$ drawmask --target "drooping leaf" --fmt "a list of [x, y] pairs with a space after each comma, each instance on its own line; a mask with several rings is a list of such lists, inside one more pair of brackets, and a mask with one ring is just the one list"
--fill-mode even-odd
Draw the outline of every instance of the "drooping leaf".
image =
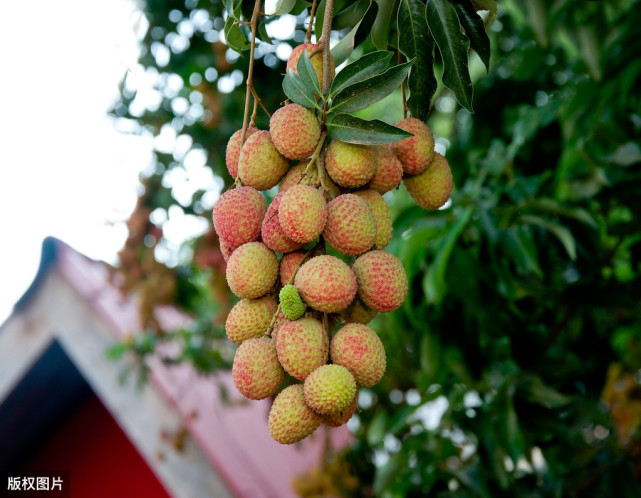
[[279, 15], [277, 16], [284, 15], [290, 13], [296, 4], [296, 0], [279, 0], [276, 5], [274, 13], [269, 15]]
[[365, 39], [374, 22], [378, 6], [371, 3], [368, 9], [358, 23], [330, 50], [336, 66], [342, 64], [351, 54], [355, 47]]
[[319, 108], [313, 88], [306, 86], [296, 72], [289, 70], [283, 79], [282, 87], [284, 92], [290, 100], [305, 107], [312, 108]]
[[297, 73], [302, 83], [308, 90], [312, 90], [314, 95], [321, 95], [321, 90], [317, 75], [306, 50], [303, 50], [299, 58], [297, 65]]
[[330, 95], [335, 95], [347, 86], [363, 81], [384, 71], [387, 67], [389, 61], [393, 52], [385, 51], [376, 51], [365, 55], [344, 67], [336, 76], [333, 81], [331, 86]]
[[376, 144], [383, 144], [395, 142], [412, 135], [401, 129], [378, 120], [367, 121], [348, 114], [333, 114], [328, 117], [327, 126], [331, 138], [350, 143], [371, 145]]
[[266, 31], [266, 25], [264, 17], [258, 24], [257, 29], [257, 37], [262, 41], [269, 44], [273, 44], [273, 41]]
[[443, 61], [443, 84], [453, 92], [457, 101], [469, 111], [473, 113], [472, 104], [473, 89], [468, 67], [468, 58], [469, 40], [463, 33], [455, 8], [446, 0], [428, 0], [425, 9], [427, 23], [434, 39], [439, 48]]
[[378, 0], [378, 12], [371, 31], [371, 38], [375, 47], [380, 50], [386, 50], [389, 45], [390, 26], [394, 15], [394, 0]]
[[334, 112], [354, 112], [363, 109], [376, 102], [384, 98], [397, 88], [406, 77], [414, 60], [392, 67], [383, 73], [372, 77], [360, 82], [348, 86], [343, 89], [333, 98], [330, 110]]
[[355, 46], [360, 45], [369, 35], [376, 19], [378, 11], [378, 4], [372, 0], [369, 7], [365, 13], [358, 26], [358, 28], [355, 34]]
[[335, 4], [334, 11], [334, 17], [332, 25], [332, 30], [340, 30], [353, 27], [362, 19], [370, 6], [371, 0], [359, 0], [355, 2], [349, 2], [343, 8], [339, 5]]
[[564, 247], [569, 257], [573, 262], [576, 258], [576, 244], [571, 232], [565, 227], [548, 221], [540, 217], [528, 215], [523, 215], [519, 219], [526, 223], [537, 225], [549, 231], [557, 237]]
[[239, 53], [250, 48], [250, 44], [246, 36], [234, 19], [231, 17], [227, 19], [224, 28], [225, 40], [228, 46], [233, 50]]
[[431, 99], [437, 89], [437, 84], [433, 69], [433, 56], [434, 44], [429, 32], [425, 19], [424, 5], [418, 0], [400, 0], [397, 15], [397, 24], [403, 28], [399, 30], [399, 49], [409, 59], [415, 60], [408, 79], [408, 86], [410, 95], [407, 104], [412, 116], [425, 121], [429, 113]]
[[475, 50], [484, 64], [487, 70], [489, 70], [490, 60], [490, 44], [482, 18], [477, 13], [470, 0], [453, 0], [452, 4], [456, 10], [461, 24], [464, 28], [467, 35], [470, 41], [471, 48]]
[[242, 0], [225, 0], [225, 9], [228, 15], [228, 21], [230, 17], [236, 20], [239, 20], [241, 16], [241, 12]]

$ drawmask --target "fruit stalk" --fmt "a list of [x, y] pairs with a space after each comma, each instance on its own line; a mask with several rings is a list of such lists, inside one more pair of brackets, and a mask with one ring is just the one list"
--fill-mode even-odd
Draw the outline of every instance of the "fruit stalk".
[[317, 0], [314, 0], [310, 11], [310, 20], [309, 25], [307, 29], [306, 36], [306, 43], [310, 43], [311, 41], [311, 37], [312, 27], [314, 23], [314, 21], [317, 5]]

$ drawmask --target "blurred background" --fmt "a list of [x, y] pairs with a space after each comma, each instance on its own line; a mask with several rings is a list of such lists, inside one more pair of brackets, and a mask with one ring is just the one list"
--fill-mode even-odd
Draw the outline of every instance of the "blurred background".
[[[415, 206], [403, 188], [385, 195], [394, 219], [394, 237], [387, 249], [403, 261], [411, 286], [405, 306], [370, 323], [386, 345], [389, 369], [380, 385], [360, 391], [359, 411], [348, 424], [351, 439], [327, 446], [291, 489], [303, 496], [640, 496], [641, 465], [641, 224], [635, 214], [641, 209], [641, 40], [637, 35], [641, 17], [638, 1], [594, 2], [499, 1], [495, 20], [488, 28], [493, 56], [488, 73], [474, 53], [470, 62], [474, 88], [474, 115], [460, 107], [447, 89], [439, 87], [428, 122], [453, 169], [455, 188], [447, 208], [430, 213]], [[111, 359], [131, 360], [128, 368], [144, 377], [155, 370], [149, 360], [171, 343], [165, 364], [188, 366], [202, 380], [228, 369], [233, 352], [224, 335], [224, 318], [233, 303], [224, 279], [224, 264], [209, 214], [221, 191], [232, 183], [223, 156], [228, 137], [242, 125], [247, 60], [225, 47], [222, 2], [204, 0], [128, 2], [122, 0], [98, 7], [79, 2], [39, 5], [31, 18], [16, 4], [4, 19], [29, 19], [28, 23], [8, 22], [0, 34], [5, 72], [0, 82], [6, 116], [2, 123], [5, 159], [0, 187], [3, 279], [0, 312], [7, 316], [36, 274], [43, 237], [53, 234], [85, 255], [117, 265], [99, 278], [136, 297], [119, 326], [108, 345]], [[258, 43], [254, 82], [267, 109], [274, 110], [284, 98], [280, 84], [290, 49], [305, 40], [305, 14], [283, 16], [265, 26], [272, 43]], [[398, 92], [359, 115], [395, 123], [401, 116], [401, 96]], [[192, 318], [187, 325], [157, 310], [164, 305]], [[82, 266], [58, 261], [67, 281]], [[192, 435], [208, 430], [181, 421]], [[258, 127], [267, 128], [266, 114], [258, 113]], [[58, 245], [57, 254], [72, 254]]]

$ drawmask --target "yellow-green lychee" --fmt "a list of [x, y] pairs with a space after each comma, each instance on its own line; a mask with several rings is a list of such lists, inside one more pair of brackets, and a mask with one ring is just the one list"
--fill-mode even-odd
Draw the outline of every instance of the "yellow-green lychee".
[[230, 341], [236, 344], [240, 344], [244, 341], [251, 338], [263, 336], [265, 333], [277, 308], [277, 302], [274, 296], [268, 295], [255, 300], [242, 299], [232, 308], [227, 317], [225, 327], [226, 333]]
[[383, 194], [397, 187], [401, 182], [403, 175], [403, 167], [401, 163], [394, 153], [390, 149], [388, 144], [375, 146], [373, 148], [375, 156], [376, 168], [374, 175], [367, 185], [367, 188], [372, 189], [381, 194]]
[[330, 364], [319, 367], [309, 374], [304, 383], [304, 393], [306, 404], [318, 414], [331, 416], [336, 415], [346, 410], [353, 401], [356, 394], [356, 383], [354, 378], [350, 372], [345, 367], [338, 365]]
[[333, 415], [328, 415], [322, 416], [322, 423], [327, 426], [332, 427], [339, 427], [345, 424], [349, 421], [356, 411], [358, 407], [358, 392], [357, 392], [351, 404], [345, 409]]
[[235, 385], [239, 392], [248, 399], [257, 400], [269, 397], [276, 393], [284, 379], [285, 373], [278, 360], [275, 344], [267, 337], [247, 339], [238, 348], [235, 354], [232, 369], [232, 377]]
[[371, 309], [364, 305], [361, 299], [357, 296], [354, 300], [340, 315], [341, 320], [346, 323], [356, 323], [367, 324], [374, 319], [379, 312]]
[[312, 167], [309, 173], [309, 179], [306, 171], [308, 164], [308, 160], [304, 160], [295, 164], [290, 168], [281, 181], [279, 187], [279, 192], [283, 192], [295, 185], [310, 185], [317, 188], [319, 185], [318, 176], [316, 167]]
[[[322, 88], [323, 82], [323, 67], [322, 54], [319, 50], [313, 55], [311, 55], [314, 51], [319, 49], [320, 45], [309, 43], [301, 44], [294, 48], [287, 62], [286, 70], [292, 70], [296, 72], [299, 58], [303, 50], [306, 50], [318, 79], [319, 87]], [[335, 66], [333, 57], [330, 54], [330, 65], [332, 80], [335, 73]]]
[[294, 285], [285, 285], [281, 290], [279, 294], [279, 298], [283, 315], [290, 320], [296, 320], [305, 314], [306, 307], [299, 295]]
[[298, 380], [305, 380], [310, 373], [320, 366], [327, 363], [329, 343], [321, 322], [313, 318], [302, 318], [287, 323], [279, 330], [276, 341], [276, 346], [279, 360], [285, 371]]
[[307, 305], [318, 311], [333, 313], [342, 311], [351, 303], [357, 291], [357, 282], [354, 274], [347, 264], [337, 257], [329, 255], [321, 255], [306, 261], [297, 272], [294, 283], [300, 295]]
[[280, 277], [281, 285], [284, 286], [293, 282], [291, 278], [295, 270], [299, 263], [305, 256], [305, 251], [297, 251], [283, 255], [280, 262]]
[[330, 356], [333, 364], [341, 365], [348, 369], [353, 376], [357, 384], [362, 387], [372, 387], [380, 381], [386, 371], [386, 357], [384, 347], [378, 335], [370, 328], [365, 325], [356, 323], [348, 323], [336, 332], [332, 338], [330, 346]]
[[375, 157], [370, 146], [354, 144], [333, 140], [327, 149], [325, 163], [327, 172], [333, 181], [338, 185], [342, 187], [351, 188], [361, 187], [369, 182], [373, 176], [376, 170], [376, 166]]
[[222, 195], [215, 204], [213, 210], [213, 224], [221, 242], [232, 251], [243, 244], [256, 240], [260, 233], [261, 223], [267, 208], [266, 204], [261, 194], [256, 189], [245, 186], [229, 190]]
[[279, 153], [272, 141], [269, 132], [264, 130], [259, 130], [254, 133], [247, 139], [240, 152], [238, 164], [238, 172], [240, 179], [244, 185], [252, 187], [258, 190], [268, 190], [277, 184], [289, 168], [289, 163], [286, 158]]
[[[241, 147], [242, 129], [233, 133], [228, 142], [226, 149], [226, 166], [231, 176], [235, 179], [238, 174], [238, 163]], [[246, 131], [246, 139], [259, 130], [251, 125]]]
[[227, 264], [226, 275], [228, 284], [233, 293], [241, 298], [256, 299], [264, 295], [270, 291], [276, 282], [279, 272], [278, 260], [275, 253], [264, 244], [259, 242], [249, 242], [236, 249], [232, 254]]
[[268, 419], [268, 427], [271, 435], [274, 440], [281, 444], [292, 444], [302, 440], [313, 433], [319, 426], [321, 422], [321, 417], [305, 404], [304, 389], [302, 384], [295, 384], [287, 387], [280, 392], [274, 401], [271, 408]]
[[294, 241], [285, 234], [280, 224], [278, 213], [281, 200], [284, 192], [280, 192], [272, 201], [264, 217], [261, 230], [262, 241], [271, 249], [276, 252], [286, 253], [298, 250], [304, 245]]
[[371, 248], [375, 241], [377, 232], [376, 219], [367, 201], [359, 196], [350, 193], [339, 195], [327, 204], [327, 222], [323, 234], [326, 241], [339, 252], [348, 256], [355, 256], [363, 253]]
[[381, 194], [372, 189], [354, 192], [354, 194], [365, 200], [374, 214], [376, 221], [376, 237], [374, 243], [374, 248], [379, 249], [385, 248], [391, 239], [393, 229], [391, 217], [387, 204]]
[[390, 312], [401, 306], [405, 299], [408, 289], [408, 283], [406, 273], [400, 260], [393, 255], [385, 251], [375, 250], [362, 255], [357, 258], [352, 267], [358, 283], [358, 295], [366, 306], [380, 312]]
[[327, 218], [327, 208], [325, 199], [321, 191], [308, 185], [296, 185], [286, 190], [280, 202], [278, 215], [280, 224], [285, 234], [294, 241], [305, 244], [317, 238], [322, 232], [325, 226]]
[[296, 160], [307, 158], [312, 155], [319, 141], [321, 130], [320, 122], [313, 111], [298, 104], [292, 103], [278, 109], [270, 118], [270, 132], [271, 138], [277, 150], [285, 157]]
[[453, 179], [450, 167], [448, 161], [440, 154], [435, 152], [431, 163], [423, 173], [417, 175], [404, 178], [403, 182], [408, 192], [412, 198], [417, 204], [425, 209], [437, 209], [444, 205], [450, 197], [453, 186]]
[[434, 151], [434, 138], [431, 130], [424, 122], [416, 118], [405, 118], [397, 123], [396, 126], [415, 135], [393, 143], [389, 146], [391, 151], [397, 156], [403, 167], [404, 173], [411, 175], [422, 173], [427, 167], [431, 161]]
[[275, 344], [276, 342], [278, 333], [283, 326], [292, 321], [288, 319], [283, 315], [282, 310], [279, 310], [277, 317], [275, 321], [271, 335], [272, 338]]

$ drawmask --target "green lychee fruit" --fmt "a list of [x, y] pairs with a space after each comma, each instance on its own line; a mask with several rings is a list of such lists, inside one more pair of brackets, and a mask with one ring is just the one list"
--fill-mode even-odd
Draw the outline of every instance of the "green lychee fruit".
[[383, 194], [397, 187], [401, 182], [403, 174], [403, 166], [395, 154], [391, 152], [388, 144], [373, 147], [376, 160], [376, 169], [374, 175], [367, 185], [367, 188], [374, 190], [381, 194]]
[[372, 387], [380, 381], [386, 371], [386, 357], [384, 347], [378, 335], [370, 328], [365, 325], [356, 323], [349, 323], [337, 331], [332, 338], [330, 346], [330, 356], [333, 364], [341, 365], [348, 369], [353, 376], [357, 384], [362, 387]]
[[271, 249], [276, 252], [286, 253], [298, 250], [304, 245], [294, 241], [285, 234], [280, 224], [278, 213], [281, 200], [284, 192], [281, 192], [274, 198], [266, 212], [262, 225], [261, 231], [262, 241]]
[[278, 360], [275, 344], [269, 337], [247, 339], [238, 348], [235, 354], [232, 369], [232, 377], [235, 385], [239, 392], [248, 399], [257, 400], [269, 397], [276, 393], [284, 379], [285, 373]]
[[274, 401], [269, 414], [268, 425], [270, 433], [274, 440], [281, 444], [292, 444], [302, 440], [313, 433], [319, 426], [321, 422], [321, 417], [305, 404], [304, 389], [302, 384], [295, 384], [287, 387], [280, 392]]
[[249, 242], [236, 249], [232, 254], [227, 264], [226, 276], [229, 287], [238, 297], [248, 299], [257, 299], [270, 291], [278, 278], [279, 268], [276, 254], [264, 244], [259, 242]]
[[[242, 129], [233, 133], [228, 142], [226, 149], [226, 166], [231, 176], [235, 179], [238, 174], [238, 163], [241, 147]], [[246, 139], [259, 130], [251, 125], [246, 131]]]
[[327, 172], [331, 178], [337, 185], [348, 188], [353, 188], [360, 187], [368, 183], [373, 176], [376, 170], [375, 157], [370, 146], [354, 144], [333, 140], [327, 149], [326, 154], [326, 168]]
[[306, 252], [300, 251], [284, 254], [280, 262], [280, 277], [281, 285], [284, 286], [288, 284], [293, 282], [293, 280], [290, 282], [290, 280], [296, 267], [300, 261], [304, 258]]
[[339, 252], [348, 256], [355, 256], [363, 253], [371, 248], [375, 241], [377, 232], [376, 219], [367, 201], [354, 194], [342, 194], [330, 201], [327, 206], [327, 223], [323, 232], [324, 239]]
[[266, 204], [261, 194], [256, 189], [244, 186], [232, 189], [222, 194], [214, 206], [213, 211], [213, 223], [222, 245], [223, 244], [232, 251], [243, 244], [256, 240], [260, 232], [261, 223], [267, 208]]
[[307, 305], [318, 311], [333, 313], [342, 311], [352, 302], [357, 290], [357, 282], [354, 274], [347, 264], [335, 256], [327, 255], [321, 255], [313, 258], [303, 264], [297, 272], [294, 283], [300, 295]]
[[307, 159], [297, 163], [293, 166], [290, 169], [285, 175], [281, 181], [279, 187], [279, 192], [283, 192], [295, 185], [310, 185], [317, 188], [319, 185], [318, 176], [316, 167], [312, 167], [309, 173], [309, 179], [307, 176], [306, 170], [308, 163]]
[[306, 158], [312, 155], [319, 141], [321, 130], [320, 122], [313, 111], [298, 104], [292, 103], [278, 109], [270, 118], [270, 134], [273, 142], [278, 151], [287, 158], [297, 160]]
[[378, 312], [365, 306], [359, 297], [357, 296], [354, 300], [340, 315], [341, 320], [346, 323], [356, 323], [367, 324], [377, 316]]
[[[310, 58], [313, 67], [318, 78], [319, 85], [322, 89], [323, 81], [323, 69], [322, 52], [319, 51], [311, 57], [311, 52], [321, 47], [319, 45], [308, 43], [302, 44], [294, 48], [287, 62], [286, 70], [292, 70], [296, 72], [299, 58], [303, 50], [305, 50]], [[332, 79], [333, 79], [335, 72], [335, 66], [333, 57], [330, 56], [330, 64]]]
[[327, 218], [327, 208], [325, 199], [321, 191], [308, 185], [297, 185], [286, 190], [280, 202], [278, 217], [281, 226], [285, 234], [294, 241], [305, 244], [317, 238], [322, 232], [325, 226]]
[[305, 314], [306, 307], [298, 293], [294, 285], [285, 285], [281, 290], [279, 294], [279, 298], [283, 315], [290, 320], [296, 320]]
[[322, 417], [322, 423], [327, 426], [332, 427], [339, 427], [347, 423], [355, 413], [358, 406], [358, 392], [354, 398], [351, 404], [345, 409], [336, 414]]
[[353, 401], [356, 395], [356, 383], [353, 376], [345, 367], [338, 365], [331, 364], [321, 366], [314, 370], [306, 379], [304, 383], [304, 393], [306, 404], [318, 414], [333, 416], [345, 411]]
[[277, 308], [277, 302], [274, 296], [268, 295], [256, 300], [242, 299], [231, 309], [226, 320], [225, 328], [229, 340], [236, 344], [240, 344], [244, 341], [251, 338], [263, 336], [265, 333]]
[[399, 159], [403, 167], [404, 172], [409, 175], [413, 175], [421, 173], [425, 170], [431, 161], [434, 151], [434, 138], [431, 130], [424, 122], [416, 118], [407, 118], [398, 122], [396, 126], [415, 135], [406, 138], [394, 143], [390, 144], [390, 149]]
[[354, 194], [365, 200], [375, 216], [376, 222], [376, 235], [374, 245], [375, 249], [382, 249], [387, 246], [392, 236], [393, 227], [390, 213], [387, 204], [381, 194], [372, 189], [354, 192]]
[[357, 258], [352, 267], [358, 282], [358, 295], [366, 306], [380, 312], [390, 312], [401, 306], [405, 299], [408, 289], [408, 283], [405, 271], [400, 260], [390, 253], [376, 249]]
[[299, 380], [305, 380], [309, 374], [317, 368], [327, 363], [328, 357], [329, 343], [320, 321], [313, 318], [302, 318], [286, 324], [279, 330], [276, 341], [276, 345], [279, 361], [287, 373]]
[[289, 168], [289, 163], [286, 158], [279, 153], [272, 141], [269, 132], [264, 130], [259, 130], [254, 133], [247, 139], [240, 152], [238, 164], [238, 170], [239, 176], [243, 184], [254, 188], [258, 190], [268, 190], [277, 184]]
[[435, 152], [432, 161], [428, 167], [423, 173], [413, 176], [404, 178], [403, 182], [408, 192], [412, 198], [417, 204], [425, 209], [437, 209], [444, 205], [450, 197], [453, 186], [453, 179], [450, 167], [448, 161], [440, 154]]

